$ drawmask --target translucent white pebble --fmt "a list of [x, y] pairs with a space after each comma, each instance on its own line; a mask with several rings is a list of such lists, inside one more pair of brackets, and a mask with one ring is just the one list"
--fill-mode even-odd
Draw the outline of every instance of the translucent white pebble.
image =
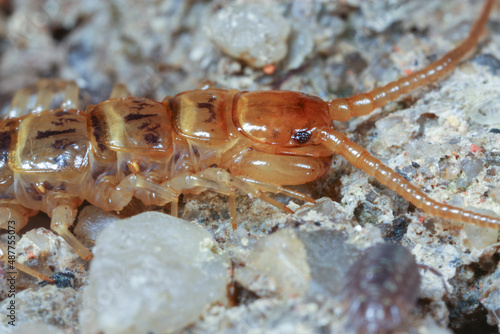
[[500, 124], [500, 94], [495, 86], [494, 90], [490, 85], [484, 89], [471, 88], [464, 91], [463, 95], [466, 101], [466, 111], [470, 118], [476, 123], [484, 125], [496, 125]]
[[196, 321], [210, 305], [227, 302], [226, 289], [230, 278], [229, 269], [231, 264], [226, 254], [220, 252], [216, 243], [208, 232], [199, 226], [171, 216], [156, 212], [146, 212], [136, 216], [112, 223], [104, 229], [97, 239], [93, 252], [94, 258], [90, 267], [89, 284], [84, 292], [82, 309], [80, 313], [80, 323], [83, 333], [162, 333], [176, 331]]
[[290, 31], [290, 27], [287, 21], [283, 17], [277, 6], [269, 4], [261, 3], [259, 5], [251, 3], [243, 3], [232, 6], [228, 6], [221, 9], [209, 20], [208, 27], [210, 35], [215, 44], [219, 46], [225, 53], [233, 57], [243, 60], [253, 67], [261, 67], [267, 64], [277, 63], [284, 58], [287, 52], [287, 41]]
[[7, 330], [7, 333], [18, 334], [34, 333], [41, 334], [63, 334], [64, 332], [56, 327], [50, 325], [42, 322], [33, 322], [23, 323], [19, 326], [11, 327], [12, 331]]
[[254, 248], [250, 253], [245, 267], [235, 268], [235, 279], [243, 286], [260, 295], [264, 295], [275, 296], [282, 299], [299, 297], [304, 295], [309, 287], [310, 275], [310, 270], [307, 263], [307, 255], [303, 244], [292, 229], [285, 229], [278, 231], [259, 240]]

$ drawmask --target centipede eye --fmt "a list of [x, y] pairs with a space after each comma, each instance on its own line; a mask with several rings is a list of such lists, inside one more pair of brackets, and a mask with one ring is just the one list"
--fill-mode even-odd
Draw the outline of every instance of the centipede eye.
[[310, 139], [312, 135], [312, 134], [311, 130], [301, 129], [299, 130], [295, 130], [291, 138], [299, 144], [303, 144], [307, 143]]

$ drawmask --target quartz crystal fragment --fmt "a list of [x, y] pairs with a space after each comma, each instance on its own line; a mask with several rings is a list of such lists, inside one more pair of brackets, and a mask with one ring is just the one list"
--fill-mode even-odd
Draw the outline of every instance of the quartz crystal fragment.
[[90, 271], [89, 284], [84, 293], [83, 309], [80, 314], [80, 323], [83, 333], [126, 333], [171, 332], [180, 329], [197, 320], [208, 307], [214, 304], [227, 302], [226, 289], [229, 282], [229, 273], [230, 263], [228, 257], [220, 252], [217, 245], [208, 232], [197, 225], [157, 212], [147, 212], [112, 224], [105, 228], [97, 239]]

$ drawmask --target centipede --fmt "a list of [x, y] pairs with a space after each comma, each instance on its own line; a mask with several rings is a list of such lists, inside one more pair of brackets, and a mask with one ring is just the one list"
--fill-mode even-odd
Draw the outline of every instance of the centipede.
[[[83, 259], [90, 260], [93, 254], [69, 230], [75, 219], [79, 206], [86, 201], [107, 211], [120, 211], [135, 197], [147, 205], [165, 206], [170, 203], [172, 215], [178, 216], [178, 199], [181, 194], [198, 193], [208, 190], [227, 196], [232, 228], [237, 228], [236, 191], [260, 199], [286, 212], [293, 211], [266, 193], [280, 193], [303, 201], [314, 202], [311, 197], [285, 187], [307, 183], [322, 177], [330, 168], [333, 155], [341, 155], [350, 163], [398, 194], [428, 215], [500, 230], [500, 219], [437, 202], [336, 129], [333, 123], [369, 114], [402, 96], [445, 77], [462, 61], [472, 54], [484, 32], [495, 1], [486, 0], [479, 17], [464, 40], [451, 51], [421, 70], [365, 93], [327, 101], [300, 92], [276, 90], [264, 91], [246, 91], [218, 89], [193, 90], [166, 97], [161, 101], [131, 95], [123, 84], [116, 85], [107, 101], [78, 110], [79, 88], [75, 82], [59, 79], [43, 79], [33, 86], [27, 87], [15, 93], [6, 117], [0, 123], [0, 228], [7, 229], [10, 221], [16, 221], [16, 232], [26, 225], [29, 217], [43, 210], [51, 219], [50, 228], [64, 239]], [[52, 281], [48, 277], [16, 261], [16, 268], [42, 280]], [[56, 95], [62, 95], [62, 101], [57, 108], [51, 108]], [[7, 261], [6, 244], [0, 244], [2, 260]], [[33, 108], [28, 102], [34, 93], [37, 97]]]

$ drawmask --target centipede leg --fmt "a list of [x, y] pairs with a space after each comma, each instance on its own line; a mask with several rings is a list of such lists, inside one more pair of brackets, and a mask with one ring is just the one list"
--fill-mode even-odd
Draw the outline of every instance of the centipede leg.
[[231, 192], [228, 198], [228, 202], [230, 211], [231, 222], [232, 224], [232, 228], [234, 231], [237, 227], [237, 220], [236, 201], [236, 196], [235, 192]]
[[14, 271], [14, 268], [24, 272], [29, 275], [37, 278], [41, 280], [47, 281], [53, 283], [54, 281], [49, 277], [43, 274], [38, 271], [16, 261], [15, 260], [15, 255], [9, 253], [8, 248], [4, 243], [0, 241], [0, 260], [5, 262], [8, 266], [7, 267], [7, 274], [12, 271]]
[[[208, 169], [202, 172], [202, 176], [207, 179], [212, 179], [218, 182], [222, 182], [223, 183], [239, 189], [251, 197], [256, 197], [288, 213], [292, 213], [294, 212], [283, 204], [264, 194], [263, 191], [281, 192], [278, 188], [284, 191], [284, 188], [278, 187], [274, 187], [272, 185], [256, 181], [254, 184], [246, 178], [233, 175], [223, 169], [211, 168], [213, 169]], [[289, 192], [300, 197], [297, 193], [291, 191]]]
[[280, 193], [287, 196], [312, 203], [315, 203], [315, 200], [304, 194], [275, 185], [262, 182], [250, 178], [243, 177], [241, 180], [254, 185], [258, 189], [262, 191], [276, 193]]
[[251, 197], [255, 197], [260, 199], [288, 213], [293, 213], [293, 211], [281, 203], [264, 194], [263, 192], [267, 191], [286, 194], [304, 200], [314, 201], [305, 195], [285, 189], [281, 187], [247, 178], [233, 175], [225, 170], [218, 168], [211, 168], [200, 172], [200, 177], [207, 180], [211, 180], [228, 185], [235, 188], [239, 189]]
[[20, 230], [27, 224], [29, 216], [31, 216], [37, 212], [27, 209], [18, 205], [7, 205], [0, 208], [0, 229], [5, 229], [7, 230], [13, 228], [15, 233], [16, 233]]
[[66, 109], [77, 109], [78, 107], [79, 95], [79, 90], [78, 86], [75, 81], [66, 81], [68, 82], [64, 82], [64, 91], [65, 97], [63, 102], [61, 106], [61, 108]]
[[135, 179], [134, 184], [129, 185], [135, 189], [142, 189], [155, 194], [161, 197], [162, 201], [155, 204], [164, 205], [170, 202], [171, 206], [171, 215], [178, 218], [178, 200], [181, 192], [171, 187], [170, 182], [164, 182], [163, 184], [159, 185], [139, 175], [135, 175]]
[[106, 176], [100, 179], [95, 186], [96, 191], [94, 197], [88, 201], [92, 203], [92, 204], [97, 205], [107, 211], [121, 211], [125, 206], [129, 204], [135, 194], [136, 196], [138, 190], [144, 190], [153, 193], [159, 197], [156, 202], [151, 204], [160, 205], [164, 205], [170, 202], [176, 202], [179, 193], [174, 192], [167, 187], [161, 186], [139, 175], [131, 174], [124, 178], [118, 183], [115, 178]]
[[259, 190], [257, 190], [257, 195], [256, 197], [270, 204], [287, 213], [293, 213], [293, 211], [283, 204], [266, 195]]
[[[294, 212], [283, 204], [264, 194], [262, 190], [242, 178], [233, 175], [223, 169], [217, 168], [209, 168], [189, 177], [192, 179], [191, 185], [201, 186], [226, 195], [229, 196], [229, 203], [232, 221], [233, 229], [236, 229], [236, 211], [234, 189], [239, 189], [251, 197], [258, 198], [288, 213], [292, 213]], [[269, 186], [266, 190], [271, 188], [271, 184]]]
[[63, 92], [64, 96], [61, 105], [62, 108], [68, 109], [73, 108], [77, 108], [78, 98], [78, 88], [77, 84], [73, 81], [67, 81], [55, 79], [43, 79], [38, 82], [37, 87], [37, 99], [34, 108], [35, 111], [40, 111], [48, 109], [51, 107], [51, 104], [56, 94]]
[[446, 282], [442, 274], [437, 270], [430, 266], [424, 264], [420, 264], [417, 266], [421, 269], [422, 269], [427, 272], [428, 271], [429, 271], [440, 279], [445, 290], [446, 294], [449, 294], [450, 293], [447, 287]]
[[139, 175], [135, 175], [134, 185], [130, 185], [138, 189], [143, 189], [150, 192], [160, 195], [165, 201], [165, 203], [172, 202], [170, 201], [175, 200], [179, 197], [180, 193], [173, 190], [170, 187], [162, 185], [159, 185]]
[[115, 84], [110, 95], [110, 99], [117, 98], [124, 98], [132, 96], [126, 85], [125, 85], [121, 83], [116, 83], [118, 84]]
[[53, 231], [57, 233], [75, 250], [82, 259], [86, 260], [90, 260], [92, 258], [92, 254], [69, 230], [69, 226], [71, 226], [75, 220], [77, 209], [73, 206], [67, 203], [62, 203], [54, 208], [51, 213], [51, 222], [50, 227]]
[[171, 205], [171, 210], [170, 214], [175, 217], [178, 217], [178, 197], [176, 197], [176, 198], [172, 200]]
[[[62, 92], [64, 96], [60, 107], [64, 109], [78, 108], [78, 98], [79, 90], [76, 82], [57, 79], [42, 79], [37, 84], [26, 87], [16, 92], [13, 98], [7, 114], [8, 118], [16, 118], [26, 114], [32, 109], [36, 111], [41, 111], [50, 108], [52, 102], [56, 94]], [[34, 105], [29, 105], [34, 94], [36, 94], [36, 101]]]
[[[32, 215], [35, 211], [24, 208], [18, 205], [8, 205], [6, 206], [0, 207], [0, 229], [8, 230], [8, 237], [10, 242], [9, 236], [13, 235], [12, 232], [16, 233], [26, 225], [28, 221], [28, 217]], [[9, 254], [10, 247], [9, 247], [0, 241], [0, 260], [1, 260], [8, 264], [8, 271], [11, 271], [15, 268], [32, 276], [46, 281], [53, 282], [49, 277], [23, 264], [18, 263], [15, 259], [15, 254], [11, 251]]]
[[171, 202], [171, 214], [177, 217], [178, 213], [178, 198], [181, 192], [171, 188], [169, 182], [160, 185], [153, 182], [140, 175], [132, 174], [121, 181], [116, 187], [108, 188], [107, 192], [109, 195], [109, 201], [113, 210], [121, 210], [124, 206], [130, 202], [130, 200], [137, 190], [144, 190], [148, 192], [153, 193], [161, 198], [155, 205], [164, 205]]
[[30, 86], [22, 89], [16, 92], [12, 100], [11, 104], [7, 113], [7, 117], [12, 118], [16, 118], [22, 116], [28, 112], [28, 104], [31, 96], [36, 92], [36, 88], [34, 86]]
[[209, 189], [218, 193], [223, 194], [228, 196], [228, 202], [232, 226], [234, 231], [237, 227], [236, 195], [234, 187], [230, 186], [223, 182], [222, 183], [212, 176], [204, 174], [201, 172], [195, 175], [187, 175], [175, 178], [167, 182], [163, 185], [177, 189], [177, 191], [199, 189]]

